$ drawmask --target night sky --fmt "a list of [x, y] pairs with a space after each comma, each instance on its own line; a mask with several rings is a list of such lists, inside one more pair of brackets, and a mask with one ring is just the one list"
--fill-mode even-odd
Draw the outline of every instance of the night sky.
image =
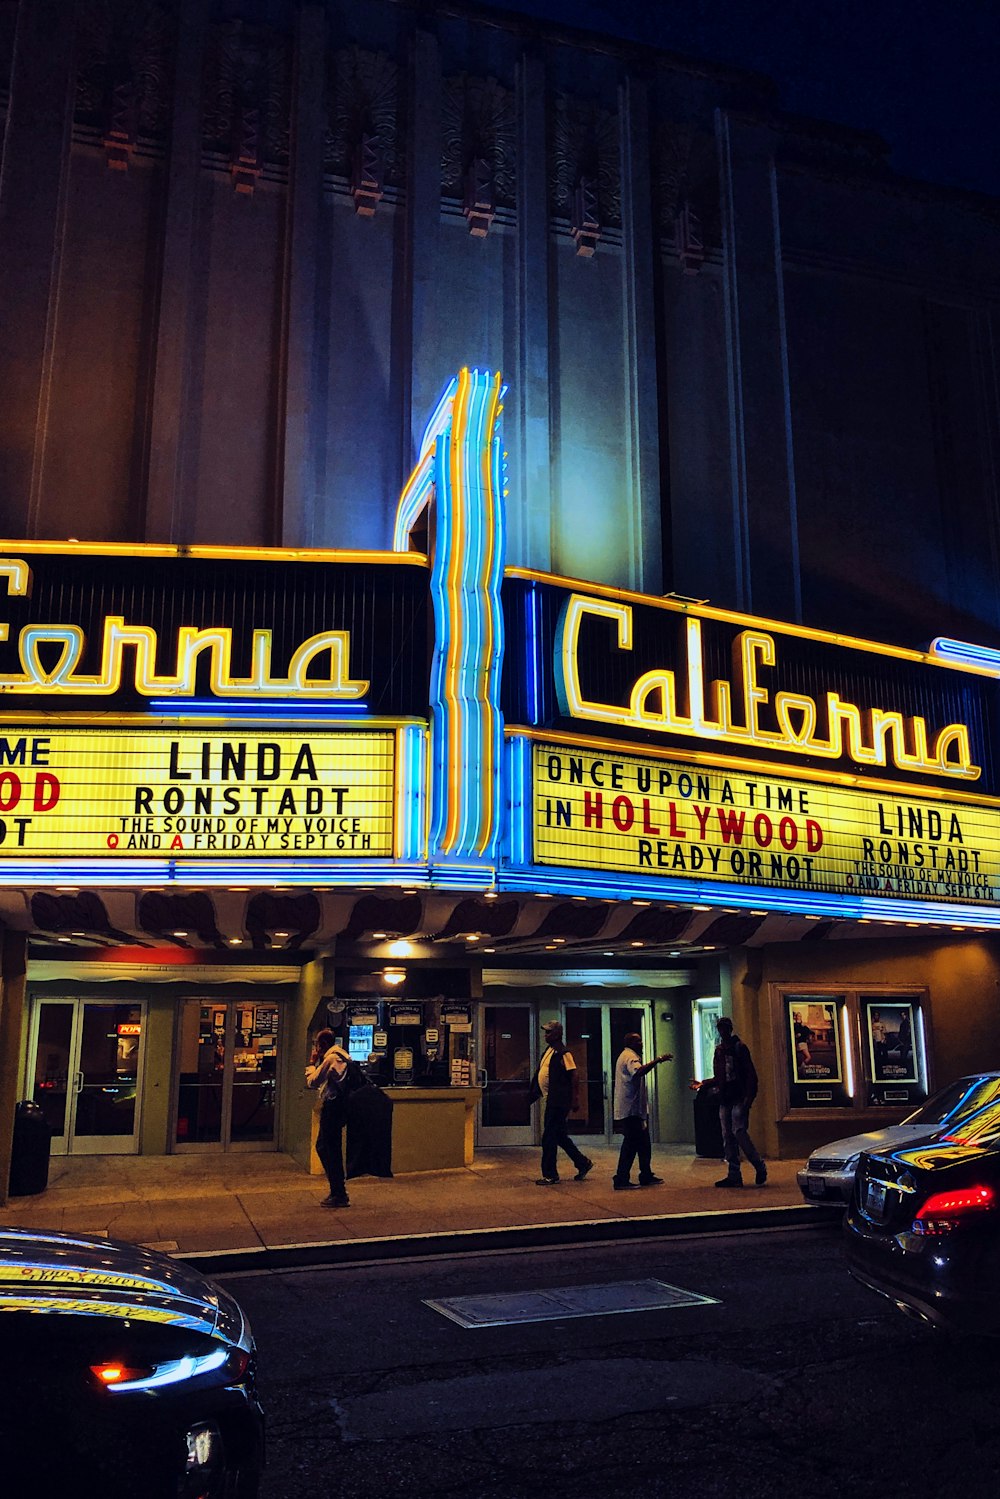
[[710, 60], [766, 74], [779, 84], [783, 109], [874, 131], [890, 144], [892, 166], [904, 175], [1000, 196], [1000, 131], [996, 128], [1000, 90], [1000, 0], [574, 0], [502, 0], [498, 8], [551, 18], [572, 26], [622, 36], [694, 58]]

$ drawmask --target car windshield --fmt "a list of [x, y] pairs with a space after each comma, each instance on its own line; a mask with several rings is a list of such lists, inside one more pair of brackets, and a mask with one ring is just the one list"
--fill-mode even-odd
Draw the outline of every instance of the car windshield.
[[952, 1126], [1000, 1098], [1000, 1076], [991, 1075], [961, 1079], [933, 1096], [903, 1122], [909, 1125], [923, 1125], [940, 1128]]

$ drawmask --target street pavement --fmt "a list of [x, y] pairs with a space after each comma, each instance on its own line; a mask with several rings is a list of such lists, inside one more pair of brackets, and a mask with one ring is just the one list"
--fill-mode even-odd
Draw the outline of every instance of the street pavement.
[[[625, 1499], [680, 1495], [724, 1499], [996, 1499], [1000, 1454], [994, 1345], [955, 1340], [915, 1324], [849, 1278], [842, 1263], [839, 1228], [814, 1221], [811, 1228], [694, 1234], [672, 1239], [238, 1275], [223, 1280], [252, 1318], [260, 1349], [260, 1386], [268, 1417], [269, 1464], [262, 1499], [411, 1499]], [[577, 1290], [651, 1279], [714, 1299], [657, 1310], [465, 1329], [425, 1302], [506, 1292], [533, 1299], [571, 1296]]]

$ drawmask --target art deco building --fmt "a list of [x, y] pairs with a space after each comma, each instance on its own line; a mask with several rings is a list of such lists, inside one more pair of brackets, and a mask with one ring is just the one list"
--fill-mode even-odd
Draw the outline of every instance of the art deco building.
[[800, 1157], [810, 1144], [901, 1113], [932, 1086], [999, 1058], [1000, 845], [997, 316], [1000, 215], [996, 202], [898, 178], [880, 139], [786, 113], [768, 80], [453, 0], [20, 0], [0, 6], [0, 522], [1, 526], [0, 915], [4, 923], [1, 1146], [18, 1096], [42, 1100], [63, 1151], [283, 1150], [309, 1161], [310, 1104], [298, 1085], [311, 1033], [328, 1020], [396, 1099], [395, 1169], [460, 1163], [472, 1149], [534, 1141], [526, 1095], [541, 1019], [560, 1017], [589, 1088], [574, 1133], [611, 1139], [607, 1074], [626, 1031], [679, 1059], [654, 1101], [660, 1141], [694, 1141], [689, 1077], [710, 1067], [713, 1018], [724, 1008], [753, 1047], [761, 1079], [758, 1129], [768, 1154]]

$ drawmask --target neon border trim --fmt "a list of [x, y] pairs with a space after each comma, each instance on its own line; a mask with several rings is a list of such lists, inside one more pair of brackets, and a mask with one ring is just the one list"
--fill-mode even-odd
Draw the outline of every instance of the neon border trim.
[[504, 564], [503, 458], [499, 427], [503, 389], [500, 375], [465, 368], [448, 384], [423, 434], [416, 466], [400, 497], [392, 545], [401, 553], [409, 546], [411, 532], [427, 507], [434, 502], [434, 544], [430, 588], [435, 626], [435, 646], [431, 672], [432, 751], [432, 807], [430, 845], [434, 858], [493, 858], [500, 830], [503, 722], [498, 703], [504, 637], [500, 590]]

